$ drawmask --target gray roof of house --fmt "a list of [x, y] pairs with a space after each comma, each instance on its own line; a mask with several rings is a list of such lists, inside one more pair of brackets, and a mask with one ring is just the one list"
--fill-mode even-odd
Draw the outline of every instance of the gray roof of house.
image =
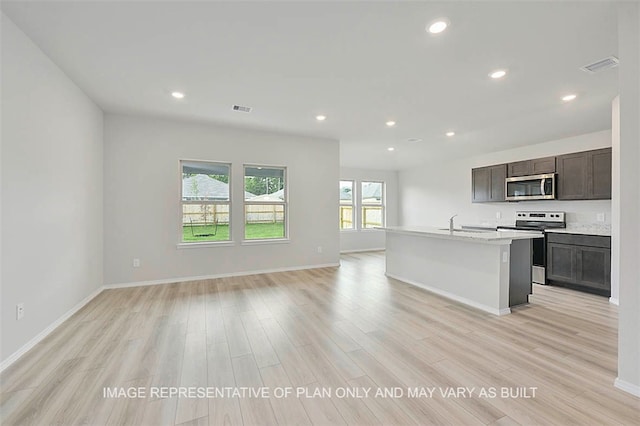
[[245, 193], [245, 198], [248, 200], [255, 201], [283, 201], [284, 199], [284, 189], [282, 189], [275, 192], [269, 194], [265, 194], [257, 196], [250, 194], [248, 197], [246, 194], [248, 193]]
[[[214, 201], [216, 200], [221, 201], [229, 199], [229, 188], [228, 184], [203, 174], [198, 174], [182, 179], [182, 191], [183, 199], [192, 201], [201, 200]], [[245, 191], [245, 197], [248, 198], [254, 197], [254, 194]]]
[[[361, 197], [364, 199], [381, 199], [382, 195], [382, 186], [380, 183], [372, 182], [368, 182], [363, 185], [361, 190], [362, 192]], [[351, 200], [351, 195], [350, 191], [346, 191], [347, 187], [340, 187], [340, 200]]]

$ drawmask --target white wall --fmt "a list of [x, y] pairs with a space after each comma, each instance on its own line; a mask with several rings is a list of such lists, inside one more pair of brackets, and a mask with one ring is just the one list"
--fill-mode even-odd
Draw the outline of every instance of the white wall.
[[[2, 13], [2, 141], [1, 178], [2, 186], [1, 265], [1, 357], [4, 361], [102, 285], [102, 229], [103, 115], [100, 109]], [[25, 318], [16, 321], [16, 304], [21, 302], [25, 304]]]
[[618, 95], [612, 102], [612, 186], [611, 229], [611, 292], [610, 301], [618, 306], [619, 303], [620, 262], [620, 209], [621, 203], [620, 180], [620, 98]]
[[[193, 123], [107, 114], [105, 121], [105, 284], [117, 284], [226, 274], [337, 263], [339, 259], [338, 217], [336, 213], [339, 195], [339, 147], [336, 141]], [[176, 245], [181, 241], [180, 159], [232, 162], [232, 180], [241, 184], [243, 177], [243, 163], [287, 166], [289, 190], [289, 224], [290, 244], [242, 245], [243, 193], [237, 184], [232, 183], [232, 233], [236, 244], [232, 246], [178, 249]], [[132, 268], [133, 257], [142, 260], [139, 268]]]
[[619, 56], [620, 60], [619, 77], [620, 147], [619, 151], [620, 195], [620, 222], [619, 242], [614, 241], [614, 246], [620, 247], [619, 264], [619, 325], [618, 348], [618, 377], [615, 385], [640, 397], [640, 261], [640, 202], [640, 36], [640, 4], [628, 2], [620, 5], [618, 23]]
[[[611, 146], [611, 130], [599, 132], [498, 152], [441, 163], [427, 164], [421, 167], [406, 170], [399, 172], [400, 203], [400, 224], [405, 225], [421, 225], [448, 226], [448, 218], [455, 214], [459, 215], [455, 220], [456, 225], [487, 225], [514, 224], [516, 210], [555, 210], [567, 212], [567, 222], [573, 223], [596, 224], [596, 213], [605, 213], [605, 223], [611, 223], [611, 200], [581, 201], [559, 201], [555, 200], [541, 201], [486, 203], [471, 203], [471, 169], [476, 167], [562, 154]], [[496, 213], [501, 213], [501, 219], [496, 219]]]
[[[394, 171], [372, 170], [342, 167], [340, 170], [340, 179], [356, 181], [359, 189], [360, 182], [365, 181], [381, 181], [385, 182], [386, 225], [393, 226], [398, 224], [398, 173]], [[340, 231], [340, 248], [341, 252], [347, 252], [373, 250], [385, 248], [385, 232], [378, 230], [355, 230]], [[359, 210], [356, 205], [356, 221], [359, 221]], [[357, 196], [360, 190], [356, 190]]]

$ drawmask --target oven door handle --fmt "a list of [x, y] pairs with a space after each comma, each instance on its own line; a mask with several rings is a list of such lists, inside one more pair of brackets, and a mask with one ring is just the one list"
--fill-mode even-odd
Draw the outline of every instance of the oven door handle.
[[546, 178], [542, 178], [541, 181], [540, 188], [542, 197], [547, 195], [545, 191], [545, 184]]

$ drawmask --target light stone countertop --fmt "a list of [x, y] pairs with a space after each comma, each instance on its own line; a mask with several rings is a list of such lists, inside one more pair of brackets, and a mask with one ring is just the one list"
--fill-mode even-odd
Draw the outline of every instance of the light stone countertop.
[[[591, 223], [568, 223], [566, 228], [550, 228], [546, 229], [546, 233], [561, 233], [585, 235], [606, 236], [611, 236], [611, 227], [609, 224]], [[495, 229], [496, 226], [514, 226], [513, 222], [508, 224], [492, 225], [487, 224], [481, 225], [474, 224], [468, 225], [462, 225], [462, 228], [475, 229]]]
[[564, 228], [552, 229], [554, 228], [545, 230], [548, 233], [557, 233], [576, 234], [583, 235], [606, 236], [611, 236], [611, 229], [607, 227], [601, 226], [597, 226], [586, 225], [582, 226], [576, 226]]
[[429, 238], [434, 238], [482, 243], [493, 244], [508, 244], [513, 240], [525, 239], [544, 238], [542, 232], [512, 231], [488, 231], [472, 230], [456, 228], [452, 234], [448, 228], [442, 228], [419, 226], [391, 226], [389, 227], [379, 228], [388, 232], [392, 232], [412, 235], [423, 236]]

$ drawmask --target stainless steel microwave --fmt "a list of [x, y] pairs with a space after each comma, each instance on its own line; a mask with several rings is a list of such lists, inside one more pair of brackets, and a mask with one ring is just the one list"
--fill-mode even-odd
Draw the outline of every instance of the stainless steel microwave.
[[506, 178], [505, 187], [505, 199], [509, 201], [537, 200], [556, 199], [556, 189], [555, 174], [550, 174], [545, 174], [529, 176], [514, 177]]

